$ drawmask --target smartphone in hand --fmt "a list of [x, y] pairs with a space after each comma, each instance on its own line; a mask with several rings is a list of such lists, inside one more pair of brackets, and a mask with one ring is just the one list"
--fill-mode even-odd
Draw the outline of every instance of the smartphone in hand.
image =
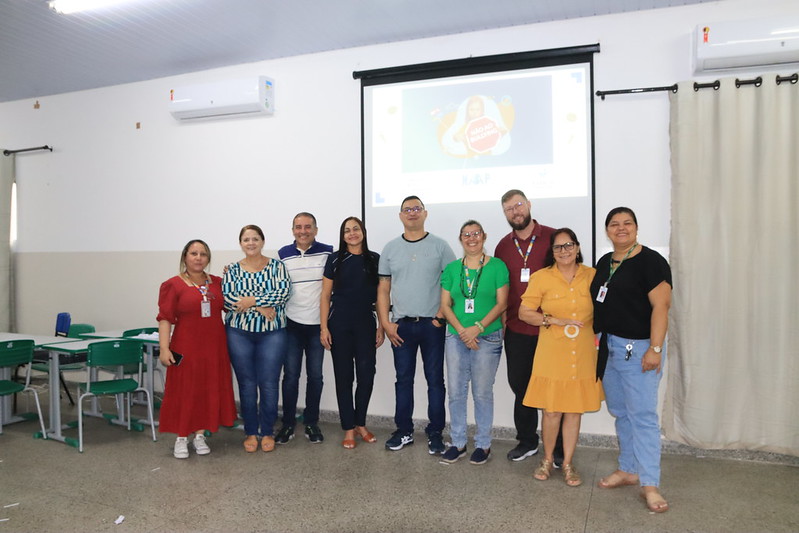
[[173, 365], [178, 366], [181, 362], [184, 356], [181, 354], [173, 351], [172, 353], [172, 357], [174, 361]]

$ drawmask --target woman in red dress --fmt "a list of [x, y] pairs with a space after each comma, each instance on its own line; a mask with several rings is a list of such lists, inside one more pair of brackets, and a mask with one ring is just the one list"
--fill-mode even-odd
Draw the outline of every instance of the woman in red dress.
[[236, 419], [231, 370], [222, 315], [224, 301], [221, 290], [221, 278], [205, 273], [212, 257], [208, 245], [196, 238], [185, 245], [181, 255], [180, 274], [165, 281], [160, 287], [158, 316], [161, 363], [168, 368], [163, 401], [160, 412], [160, 432], [178, 434], [174, 447], [174, 457], [181, 459], [189, 458], [188, 437], [193, 434], [192, 444], [198, 455], [205, 455], [211, 452], [204, 435], [205, 430], [216, 432], [220, 425], [232, 426]]

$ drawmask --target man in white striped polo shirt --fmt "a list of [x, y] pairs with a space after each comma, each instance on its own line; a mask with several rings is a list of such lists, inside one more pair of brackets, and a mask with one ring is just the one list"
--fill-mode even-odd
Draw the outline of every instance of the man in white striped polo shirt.
[[323, 384], [322, 374], [324, 349], [320, 341], [320, 298], [324, 268], [333, 246], [315, 241], [318, 230], [316, 219], [311, 213], [301, 212], [294, 217], [292, 227], [294, 242], [281, 248], [278, 253], [280, 258], [285, 264], [291, 277], [292, 291], [286, 307], [287, 320], [288, 344], [282, 384], [282, 427], [275, 438], [276, 444], [284, 444], [293, 438], [295, 426], [300, 377], [302, 369], [303, 352], [306, 357], [306, 398], [303, 416], [306, 436], [312, 443], [319, 443], [325, 440], [319, 426], [319, 408]]

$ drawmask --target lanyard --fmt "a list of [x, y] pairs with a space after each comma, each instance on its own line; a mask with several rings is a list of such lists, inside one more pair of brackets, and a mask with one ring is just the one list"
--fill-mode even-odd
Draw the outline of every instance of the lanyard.
[[480, 279], [485, 258], [485, 253], [481, 257], [477, 271], [477, 276], [475, 280], [471, 280], [469, 270], [465, 263], [465, 257], [462, 261], [463, 269], [463, 274], [461, 278], [461, 291], [464, 297], [468, 299], [473, 299], [474, 295], [476, 294]]
[[526, 268], [527, 262], [532, 249], [534, 243], [536, 239], [536, 235], [532, 235], [531, 240], [527, 248], [526, 254], [522, 252], [521, 248], [518, 241], [516, 237], [514, 236], [513, 240], [517, 250], [519, 254], [523, 260], [523, 267]]
[[207, 303], [208, 299], [208, 287], [211, 281], [208, 277], [202, 285], [198, 285], [191, 280], [191, 279], [186, 272], [186, 277], [191, 284], [199, 291], [202, 296], [202, 300]]
[[610, 268], [610, 272], [608, 277], [604, 285], [606, 287], [617, 270], [626, 259], [628, 259], [631, 254], [637, 247], [638, 243], [636, 242], [628, 251], [622, 260], [614, 267], [612, 257], [611, 255]]

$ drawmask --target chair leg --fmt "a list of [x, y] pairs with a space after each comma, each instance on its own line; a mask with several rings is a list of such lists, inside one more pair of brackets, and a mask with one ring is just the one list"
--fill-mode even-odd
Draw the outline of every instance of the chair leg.
[[131, 429], [131, 412], [132, 396], [131, 392], [126, 393], [127, 405], [127, 428], [129, 432]]
[[66, 383], [63, 376], [63, 373], [59, 371], [59, 378], [62, 386], [67, 396], [70, 403], [70, 405], [74, 406], [75, 404], [74, 400], [70, 393]]
[[147, 405], [148, 411], [149, 421], [151, 428], [154, 443], [157, 440], [155, 429], [153, 409], [153, 401], [152, 397], [147, 389], [143, 389], [147, 398]]
[[42, 412], [38, 394], [35, 389], [29, 387], [30, 388], [25, 389], [33, 393], [36, 405], [37, 411], [42, 432], [42, 438], [47, 440], [47, 432], [44, 424]]
[[78, 401], [79, 417], [78, 421], [79, 437], [79, 452], [83, 453], [83, 405], [82, 400], [83, 402], [84, 395], [80, 395]]

